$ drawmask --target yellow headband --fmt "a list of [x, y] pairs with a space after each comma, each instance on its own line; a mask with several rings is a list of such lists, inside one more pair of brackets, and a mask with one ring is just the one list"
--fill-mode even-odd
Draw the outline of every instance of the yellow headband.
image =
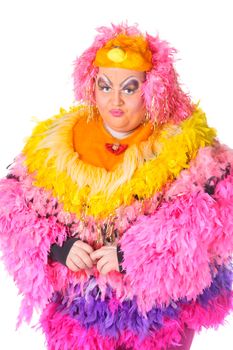
[[152, 54], [148, 47], [146, 40], [141, 36], [128, 36], [124, 34], [120, 34], [115, 38], [110, 40], [101, 48], [97, 51], [95, 59], [93, 64], [98, 67], [113, 67], [129, 69], [139, 71], [149, 71], [152, 67]]

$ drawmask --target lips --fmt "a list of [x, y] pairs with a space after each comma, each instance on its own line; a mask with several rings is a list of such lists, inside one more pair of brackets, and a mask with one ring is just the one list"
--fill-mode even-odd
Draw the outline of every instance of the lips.
[[117, 117], [121, 117], [124, 113], [124, 111], [120, 109], [112, 109], [111, 111], [110, 109], [110, 114], [111, 112], [112, 116]]

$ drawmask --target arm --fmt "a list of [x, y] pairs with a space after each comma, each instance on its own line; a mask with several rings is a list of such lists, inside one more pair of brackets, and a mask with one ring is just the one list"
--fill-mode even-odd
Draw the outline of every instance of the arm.
[[67, 266], [66, 262], [67, 258], [68, 255], [74, 243], [80, 239], [76, 238], [68, 238], [63, 244], [62, 246], [59, 245], [55, 243], [51, 245], [50, 252], [49, 256], [52, 261], [56, 261], [64, 265], [65, 266]]
[[218, 183], [213, 196], [199, 190], [177, 196], [173, 199], [165, 201], [157, 211], [149, 217], [143, 216], [124, 234], [119, 243], [124, 255], [122, 266], [126, 271], [125, 278], [125, 283], [131, 287], [132, 293], [136, 294], [140, 303], [148, 311], [153, 305], [155, 301], [162, 304], [169, 304], [170, 300], [177, 300], [185, 297], [189, 300], [195, 299], [212, 281], [212, 268], [215, 263], [222, 264], [227, 261], [233, 250], [233, 177], [230, 173], [226, 178]]
[[[21, 176], [11, 176], [0, 181], [0, 245], [2, 252], [2, 257], [7, 269], [12, 276], [19, 290], [23, 297], [20, 314], [19, 323], [24, 319], [29, 322], [32, 316], [33, 309], [43, 308], [55, 290], [60, 289], [69, 284], [69, 282], [86, 278], [85, 273], [81, 271], [75, 274], [64, 266], [56, 262], [52, 262], [48, 257], [51, 246], [56, 243], [61, 246], [63, 241], [67, 240], [68, 230], [68, 226], [58, 220], [56, 213], [57, 205], [54, 200], [48, 200], [52, 196], [43, 190], [32, 185], [32, 180], [20, 171]], [[36, 209], [38, 202], [38, 208], [42, 208], [40, 212]]]

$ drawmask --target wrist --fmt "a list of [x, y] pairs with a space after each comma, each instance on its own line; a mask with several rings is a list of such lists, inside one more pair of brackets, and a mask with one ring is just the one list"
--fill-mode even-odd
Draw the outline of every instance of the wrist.
[[125, 274], [126, 272], [127, 271], [123, 268], [122, 264], [124, 260], [124, 253], [121, 249], [121, 247], [118, 243], [117, 246], [117, 256], [119, 267], [119, 269], [120, 273]]
[[70, 250], [75, 242], [79, 240], [78, 238], [72, 237], [73, 238], [68, 238], [63, 244], [62, 246], [56, 245], [58, 244], [53, 244], [51, 247], [50, 254], [50, 258], [54, 261], [60, 262], [62, 264], [66, 266], [67, 266], [66, 262], [68, 254], [69, 254]]

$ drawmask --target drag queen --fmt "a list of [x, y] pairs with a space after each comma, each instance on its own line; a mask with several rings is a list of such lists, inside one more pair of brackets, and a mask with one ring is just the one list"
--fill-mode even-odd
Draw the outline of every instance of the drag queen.
[[137, 27], [123, 25], [100, 28], [93, 44], [74, 63], [74, 87], [77, 105], [37, 125], [21, 153], [10, 168], [7, 177], [0, 182], [0, 243], [4, 261], [23, 297], [18, 324], [24, 321], [30, 322], [34, 310], [41, 310], [40, 324], [46, 337], [47, 349], [52, 350], [136, 349], [145, 350], [176, 349], [189, 350], [195, 332], [221, 324], [232, 309], [232, 271], [230, 258], [233, 248], [233, 153], [228, 147], [219, 143], [214, 129], [208, 126], [204, 112], [182, 91], [174, 66], [174, 49], [157, 37], [141, 33]]

